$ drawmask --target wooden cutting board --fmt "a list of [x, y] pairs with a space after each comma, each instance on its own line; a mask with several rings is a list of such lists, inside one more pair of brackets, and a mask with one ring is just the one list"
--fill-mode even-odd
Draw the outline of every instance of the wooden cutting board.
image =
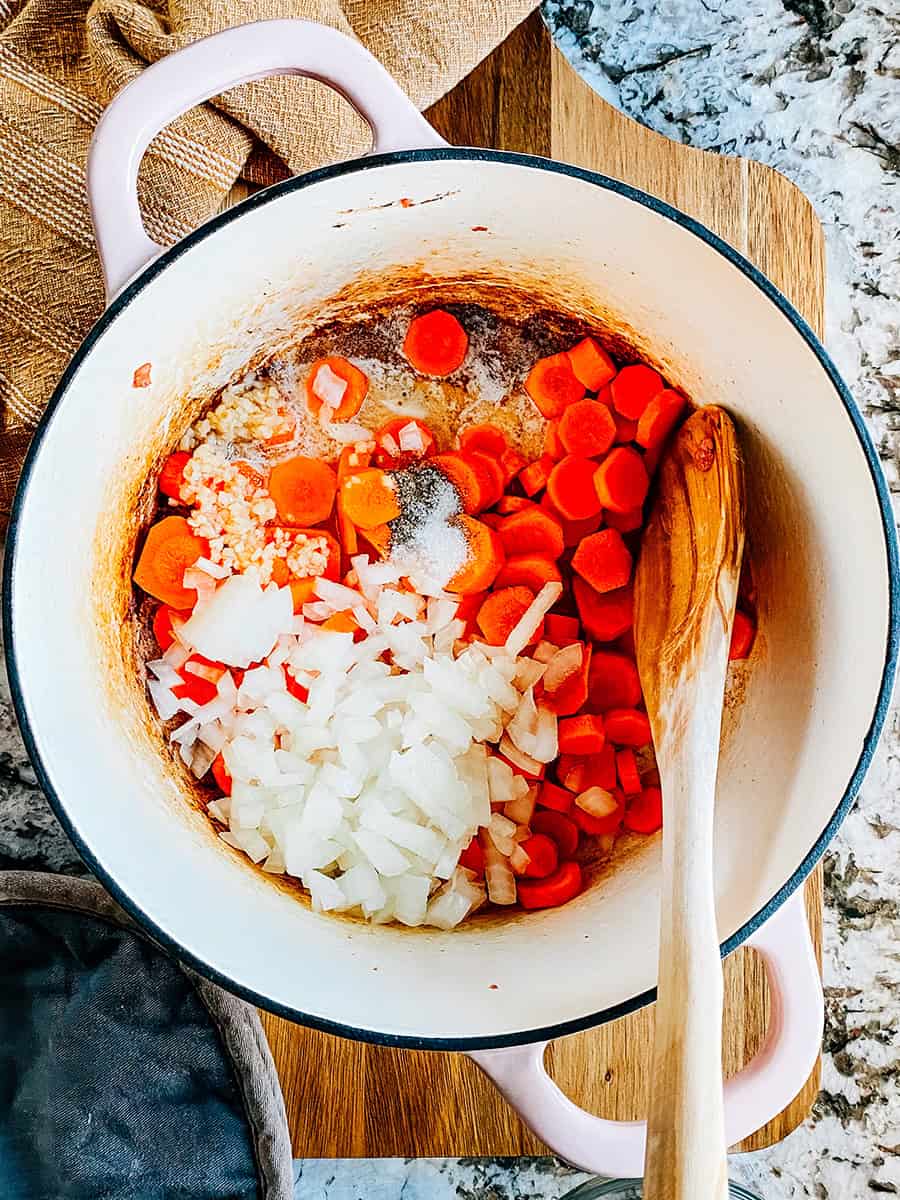
[[[824, 257], [821, 230], [808, 201], [779, 174], [755, 162], [709, 154], [676, 144], [634, 123], [593, 94], [555, 49], [536, 13], [468, 78], [429, 112], [430, 120], [451, 143], [488, 146], [549, 156], [600, 171], [655, 194], [701, 220], [762, 268], [820, 334], [823, 320]], [[474, 1065], [462, 1055], [406, 1051], [363, 1045], [312, 1031], [264, 1013], [263, 1019], [283, 1087], [296, 1157], [497, 1156], [546, 1153], [546, 1148], [522, 1124]], [[602, 1116], [630, 1121], [645, 1115], [651, 1041], [652, 1008], [616, 1022], [557, 1042], [548, 1051], [549, 1069], [561, 1087], [579, 1104]], [[761, 965], [753, 952], [742, 948], [726, 962], [725, 1062], [729, 1074], [754, 1053], [766, 1028], [768, 999]], [[783, 1138], [805, 1118], [818, 1091], [818, 1066], [797, 1099], [777, 1118], [740, 1147], [755, 1150]], [[820, 868], [806, 884], [807, 910], [818, 951], [821, 938], [822, 884]]]

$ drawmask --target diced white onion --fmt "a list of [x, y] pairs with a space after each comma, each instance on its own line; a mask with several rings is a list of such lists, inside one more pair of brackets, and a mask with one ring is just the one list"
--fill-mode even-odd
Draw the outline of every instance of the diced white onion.
[[597, 786], [593, 786], [576, 795], [574, 803], [585, 812], [594, 818], [601, 818], [612, 815], [616, 811], [618, 804], [614, 796], [609, 792]]

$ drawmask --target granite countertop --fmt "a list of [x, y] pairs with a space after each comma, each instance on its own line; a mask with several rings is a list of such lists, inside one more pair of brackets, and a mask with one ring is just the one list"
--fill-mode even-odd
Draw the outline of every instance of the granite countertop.
[[[784, 172], [809, 195], [825, 228], [828, 259], [827, 344], [869, 421], [893, 491], [900, 490], [900, 308], [900, 14], [889, 0], [723, 0], [546, 0], [544, 14], [563, 50], [601, 95], [634, 117], [675, 139], [712, 150], [758, 158]], [[850, 1200], [900, 1191], [900, 725], [895, 707], [860, 799], [826, 856], [825, 975], [827, 1012], [822, 1092], [809, 1120], [777, 1147], [733, 1159], [733, 1176], [768, 1199]], [[514, 1160], [297, 1162], [297, 1200], [442, 1200], [535, 1200], [561, 1196], [583, 1178], [551, 1159]], [[0, 865], [80, 872], [84, 870], [40, 793], [16, 728], [4, 671], [0, 670]]]

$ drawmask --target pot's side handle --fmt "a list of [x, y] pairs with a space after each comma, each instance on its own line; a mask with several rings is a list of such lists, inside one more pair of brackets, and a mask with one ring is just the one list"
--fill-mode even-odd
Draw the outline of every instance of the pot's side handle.
[[148, 67], [113, 99], [95, 129], [88, 158], [87, 183], [91, 213], [109, 300], [161, 249], [145, 233], [137, 197], [138, 166], [151, 140], [165, 125], [189, 109], [239, 84], [277, 74], [297, 74], [322, 81], [338, 91], [371, 126], [374, 153], [446, 145], [375, 57], [358, 42], [332, 28], [302, 19], [281, 19], [246, 24], [217, 33], [179, 50]]
[[[725, 1116], [728, 1145], [733, 1145], [765, 1125], [793, 1100], [808, 1077], [820, 1052], [824, 1009], [821, 981], [809, 933], [801, 888], [747, 941], [764, 959], [771, 996], [771, 1016], [766, 1038], [754, 1059], [725, 1084]], [[590, 1115], [566, 1097], [548, 1075], [543, 1064], [546, 1042], [470, 1054], [537, 1136], [564, 1160], [592, 1173], [611, 1177], [638, 1178], [643, 1176], [646, 1135], [646, 1123], [609, 1121]]]

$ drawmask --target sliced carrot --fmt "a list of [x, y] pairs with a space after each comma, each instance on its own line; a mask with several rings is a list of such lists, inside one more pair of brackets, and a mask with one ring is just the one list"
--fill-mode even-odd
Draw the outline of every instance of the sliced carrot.
[[178, 451], [169, 455], [163, 464], [157, 482], [158, 488], [164, 495], [178, 501], [182, 501], [181, 490], [184, 484], [184, 470], [191, 457], [190, 453]]
[[610, 384], [605, 384], [597, 393], [596, 400], [611, 409], [613, 408], [613, 402]]
[[[327, 392], [325, 381], [329, 372], [345, 385], [337, 405], [331, 405], [335, 410], [330, 420], [337, 422], [349, 421], [358, 413], [369, 390], [369, 380], [365, 373], [345, 358], [341, 356], [327, 356], [312, 363], [305, 385], [306, 389], [307, 406], [313, 415], [318, 415], [324, 402], [321, 392]], [[335, 380], [328, 380], [333, 384]]]
[[463, 531], [466, 537], [469, 553], [468, 561], [460, 568], [446, 585], [446, 591], [464, 594], [485, 590], [493, 584], [504, 563], [504, 554], [501, 542], [496, 532], [467, 514], [452, 519]]
[[576, 805], [573, 808], [571, 815], [572, 819], [583, 833], [594, 836], [614, 835], [618, 832], [621, 825], [624, 813], [624, 803], [619, 801], [615, 809], [604, 817], [594, 817]]
[[413, 318], [408, 328], [403, 345], [404, 354], [412, 366], [422, 374], [440, 377], [448, 376], [458, 369], [464, 360], [468, 349], [468, 336], [457, 318], [445, 310], [437, 309]]
[[572, 559], [572, 568], [599, 593], [606, 593], [626, 586], [632, 575], [632, 556], [618, 531], [614, 529], [604, 529], [582, 539]]
[[566, 903], [579, 894], [582, 889], [582, 878], [581, 869], [577, 862], [570, 861], [564, 863], [548, 878], [541, 880], [519, 880], [517, 887], [518, 900], [523, 909], [531, 910], [559, 906]]
[[649, 487], [649, 479], [642, 456], [631, 447], [615, 447], [596, 469], [593, 478], [596, 493], [602, 508], [621, 513], [628, 512], [642, 506]]
[[484, 873], [484, 853], [477, 833], [459, 856], [459, 865], [481, 877]]
[[364, 530], [383, 525], [399, 516], [401, 511], [397, 496], [396, 483], [390, 474], [378, 468], [365, 468], [346, 477], [341, 485], [341, 504], [348, 519], [359, 528]]
[[607, 711], [604, 716], [606, 735], [610, 741], [619, 746], [640, 747], [650, 744], [652, 740], [651, 728], [647, 714], [634, 708], [620, 708]]
[[551, 471], [554, 465], [554, 460], [547, 455], [543, 455], [540, 459], [533, 462], [519, 472], [518, 479], [527, 495], [532, 496], [546, 486]]
[[290, 695], [304, 703], [308, 701], [309, 692], [308, 688], [304, 685], [298, 682], [286, 663], [283, 669], [284, 670], [285, 684], [287, 690]]
[[483, 591], [460, 595], [454, 618], [465, 622], [467, 626], [462, 636], [470, 641], [477, 632], [477, 614], [487, 594]]
[[662, 826], [663, 813], [662, 808], [662, 795], [660, 787], [645, 787], [641, 793], [632, 799], [626, 809], [624, 817], [624, 827], [633, 832], [648, 835], [658, 831]]
[[370, 529], [359, 530], [360, 535], [376, 552], [381, 559], [386, 559], [390, 553], [392, 537], [391, 530], [387, 524], [379, 524]]
[[480, 515], [480, 519], [494, 530], [498, 530], [505, 520], [502, 515], [495, 512], [485, 512]]
[[[488, 644], [503, 645], [511, 632], [534, 599], [534, 593], [528, 588], [522, 585], [496, 590], [486, 597], [478, 612], [476, 621]], [[543, 632], [543, 621], [532, 640], [539, 640]]]
[[615, 442], [621, 444], [625, 444], [633, 442], [637, 434], [638, 424], [636, 421], [623, 417], [619, 413], [614, 413], [615, 437]]
[[577, 575], [572, 582], [573, 591], [581, 622], [585, 631], [593, 640], [601, 642], [611, 641], [631, 628], [633, 623], [633, 589], [629, 586], [613, 592], [599, 593]]
[[152, 631], [156, 642], [161, 651], [166, 651], [176, 641], [172, 621], [173, 616], [184, 621], [191, 615], [189, 611], [178, 612], [169, 606], [162, 604], [157, 608], [152, 621]]
[[480, 495], [480, 509], [491, 508], [500, 499], [503, 494], [506, 483], [505, 474], [498, 460], [476, 451], [461, 451], [460, 455], [476, 474], [479, 483]]
[[557, 870], [559, 854], [556, 842], [545, 834], [535, 833], [520, 844], [524, 853], [528, 855], [530, 862], [525, 868], [523, 873], [525, 878], [534, 879], [544, 879]]
[[577, 716], [571, 716], [560, 721], [558, 725], [558, 735], [560, 753], [580, 755], [598, 754], [603, 748], [606, 736], [604, 730], [604, 718], [597, 714], [584, 714]]
[[663, 389], [653, 397], [640, 417], [634, 441], [648, 449], [656, 448], [664, 444], [670, 433], [677, 423], [686, 403], [685, 397], [673, 389]]
[[550, 642], [559, 647], [563, 647], [580, 640], [580, 626], [577, 618], [560, 614], [549, 613], [545, 619], [545, 636]]
[[594, 483], [596, 464], [589, 459], [572, 455], [568, 455], [553, 467], [547, 482], [548, 497], [558, 512], [568, 520], [583, 520], [596, 516], [602, 508]]
[[635, 364], [622, 368], [610, 383], [612, 400], [615, 408], [622, 416], [632, 420], [638, 420], [651, 400], [664, 386], [662, 378], [655, 370], [644, 364]]
[[505, 494], [496, 505], [496, 511], [503, 515], [507, 515], [538, 507], [535, 502], [522, 496]]
[[212, 763], [211, 770], [216, 783], [222, 793], [227, 796], [230, 796], [232, 791], [232, 780], [224, 761], [223, 755], [219, 753]]
[[544, 808], [562, 813], [568, 813], [571, 808], [574, 798], [572, 792], [549, 781], [544, 781], [538, 794], [537, 804]]
[[505, 553], [509, 557], [527, 554], [537, 554], [541, 556], [556, 559], [562, 554], [564, 547], [563, 530], [559, 521], [539, 506], [530, 505], [528, 508], [506, 517], [499, 530]]
[[604, 514], [605, 523], [610, 527], [624, 533], [632, 532], [640, 528], [643, 522], [643, 509], [639, 507], [623, 513], [608, 511]]
[[729, 653], [729, 660], [740, 660], [748, 657], [752, 648], [756, 632], [756, 624], [752, 617], [738, 608], [735, 613]]
[[[424, 422], [412, 417], [398, 417], [390, 420], [375, 433], [374, 465], [384, 469], [395, 470], [405, 469], [424, 457], [430, 457], [436, 449], [436, 440], [431, 430]], [[421, 448], [403, 450], [401, 446], [401, 432], [410, 426], [415, 427]]]
[[269, 480], [269, 492], [274, 502], [280, 519], [284, 524], [303, 526], [314, 525], [326, 519], [332, 513], [337, 483], [335, 473], [331, 467], [315, 458], [299, 456], [279, 464], [273, 468]]
[[[545, 454], [557, 462], [564, 457], [567, 451], [560, 438], [559, 429], [559, 421], [549, 421], [545, 429], [543, 446]], [[576, 404], [584, 403], [577, 400]]]
[[576, 794], [595, 786], [611, 791], [615, 788], [617, 780], [615, 749], [610, 743], [605, 743], [601, 751], [588, 757], [567, 754], [558, 757], [557, 774], [567, 790]]
[[530, 823], [530, 827], [534, 833], [541, 833], [553, 839], [562, 858], [569, 858], [576, 852], [579, 840], [579, 830], [573, 821], [563, 813], [548, 809], [535, 812]]
[[371, 443], [358, 443], [344, 446], [339, 457], [336, 470], [338, 483], [341, 483], [349, 475], [370, 465], [373, 451], [369, 447]]
[[498, 427], [490, 423], [482, 423], [467, 428], [459, 433], [459, 447], [461, 451], [474, 451], [486, 454], [499, 459], [507, 449], [507, 440], [503, 431]]
[[196, 589], [185, 588], [183, 584], [184, 573], [202, 557], [208, 557], [210, 552], [209, 541], [196, 535], [184, 517], [170, 516], [153, 525], [148, 532], [133, 576], [135, 584], [149, 595], [179, 611], [193, 608], [197, 599]]
[[302, 578], [292, 578], [289, 583], [292, 596], [294, 614], [301, 614], [303, 605], [316, 599], [316, 577], [311, 576]]
[[509, 448], [503, 452], [500, 458], [500, 464], [503, 470], [506, 484], [512, 481], [527, 464], [527, 460], [523, 454], [513, 448]]
[[616, 440], [617, 428], [613, 415], [607, 407], [594, 400], [586, 399], [570, 404], [559, 419], [558, 426], [559, 439], [568, 454], [589, 458], [604, 454]]
[[496, 586], [501, 587], [522, 585], [531, 588], [536, 594], [546, 582], [561, 582], [562, 576], [554, 560], [536, 555], [524, 555], [508, 558], [496, 577]]
[[578, 712], [587, 701], [589, 669], [592, 655], [592, 647], [588, 642], [582, 645], [582, 657], [580, 666], [563, 680], [560, 685], [550, 692], [544, 687], [542, 703], [558, 716], [570, 716]]
[[625, 748], [616, 752], [616, 765], [618, 777], [623, 793], [627, 796], [635, 795], [641, 791], [641, 779], [637, 767], [635, 756], [633, 750], [629, 748]]
[[585, 387], [576, 377], [569, 358], [564, 352], [538, 360], [532, 368], [524, 383], [525, 389], [541, 413], [549, 419], [558, 417], [568, 405], [583, 398], [585, 393]]
[[616, 373], [616, 368], [610, 356], [598, 344], [592, 337], [586, 337], [567, 352], [574, 374], [588, 391], [596, 392], [611, 381]]
[[345, 633], [356, 633], [361, 629], [356, 619], [349, 610], [345, 610], [334, 613], [323, 621], [319, 628], [326, 630]]
[[359, 546], [356, 527], [343, 511], [343, 506], [338, 504], [338, 527], [340, 542], [346, 558], [350, 559], [358, 553]]
[[[563, 517], [559, 517], [563, 530], [564, 543], [567, 548], [576, 547], [583, 538], [597, 531], [603, 524], [603, 513], [602, 509], [593, 516], [582, 520], [568, 520]], [[549, 511], [556, 512], [546, 495], [542, 503]], [[548, 502], [544, 505], [544, 500]]]
[[589, 696], [592, 707], [604, 712], [610, 709], [633, 708], [641, 702], [642, 692], [638, 670], [633, 660], [625, 655], [599, 650], [593, 654], [589, 677]]
[[471, 514], [480, 511], [482, 493], [479, 473], [474, 465], [458, 452], [450, 452], [436, 455], [431, 461], [446, 477], [453, 485], [459, 496], [461, 506], [464, 512]]

